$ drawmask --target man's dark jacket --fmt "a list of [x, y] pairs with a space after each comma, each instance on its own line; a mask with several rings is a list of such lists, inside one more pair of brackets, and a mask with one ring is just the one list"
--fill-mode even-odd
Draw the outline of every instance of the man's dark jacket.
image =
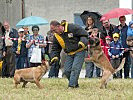
[[85, 49], [88, 44], [88, 38], [87, 40], [88, 35], [86, 31], [81, 27], [78, 25], [74, 24], [70, 24], [66, 23], [64, 26], [64, 31], [63, 33], [59, 35], [56, 33], [54, 34], [53, 43], [51, 58], [58, 57], [60, 57], [60, 53], [63, 48], [64, 50], [68, 55], [72, 55]]

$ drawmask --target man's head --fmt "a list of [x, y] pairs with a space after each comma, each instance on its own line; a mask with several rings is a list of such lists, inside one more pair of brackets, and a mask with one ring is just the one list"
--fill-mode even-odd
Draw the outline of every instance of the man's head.
[[5, 20], [3, 24], [6, 31], [9, 31], [10, 27], [9, 23], [6, 21]]
[[0, 21], [0, 30], [2, 27], [2, 23]]
[[103, 19], [102, 24], [105, 28], [109, 28], [110, 27], [110, 23], [109, 20], [104, 20]]
[[119, 20], [122, 25], [125, 24], [126, 18], [125, 16], [121, 16], [120, 18], [119, 16]]
[[59, 34], [63, 33], [64, 29], [63, 27], [58, 21], [54, 20], [55, 21], [51, 21], [50, 25], [50, 29], [51, 31]]
[[25, 35], [28, 34], [28, 27], [24, 26], [23, 29], [24, 29], [24, 33]]

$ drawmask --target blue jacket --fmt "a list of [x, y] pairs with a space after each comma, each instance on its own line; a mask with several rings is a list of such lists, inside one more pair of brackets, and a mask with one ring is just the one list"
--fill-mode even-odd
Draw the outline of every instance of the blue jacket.
[[120, 58], [123, 54], [125, 52], [121, 49], [117, 49], [119, 48], [122, 48], [122, 46], [120, 42], [119, 41], [115, 42], [113, 40], [110, 44], [109, 53], [109, 55], [112, 59], [112, 55], [116, 55], [114, 56], [119, 55]]
[[133, 29], [131, 27], [132, 23], [133, 25], [133, 20], [129, 22], [128, 31], [127, 32], [127, 36], [133, 36]]
[[[120, 34], [120, 39], [121, 43], [124, 48], [128, 48], [128, 45], [126, 44], [127, 34], [128, 26], [126, 25], [122, 27], [121, 25], [119, 25], [115, 27], [114, 32], [116, 32]], [[118, 28], [120, 26], [123, 28], [120, 30]]]

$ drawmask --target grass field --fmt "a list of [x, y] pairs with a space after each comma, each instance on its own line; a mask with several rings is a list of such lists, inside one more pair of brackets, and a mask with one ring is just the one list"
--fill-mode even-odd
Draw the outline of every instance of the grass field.
[[99, 79], [79, 79], [79, 83], [80, 87], [76, 89], [67, 89], [68, 82], [67, 79], [63, 78], [57, 79], [52, 79], [44, 78], [39, 82], [43, 85], [43, 89], [38, 89], [36, 85], [32, 83], [28, 83], [26, 87], [27, 88], [21, 88], [22, 84], [18, 85], [18, 88], [16, 89], [14, 88], [13, 79], [11, 78], [7, 79], [7, 78], [2, 79], [1, 77], [0, 82], [0, 100], [133, 100], [133, 80], [131, 79], [115, 79], [109, 82], [107, 89], [99, 89], [100, 81]]

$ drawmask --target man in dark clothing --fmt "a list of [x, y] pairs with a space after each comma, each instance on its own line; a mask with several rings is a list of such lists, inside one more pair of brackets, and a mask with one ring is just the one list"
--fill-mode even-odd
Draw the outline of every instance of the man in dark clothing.
[[[1, 38], [0, 39], [0, 63], [3, 63], [2, 59], [3, 57], [3, 50], [4, 40]], [[4, 36], [4, 31], [5, 31], [1, 22], [0, 23], [0, 37], [2, 37]], [[2, 74], [2, 69], [0, 69], [0, 77]], [[2, 64], [0, 67], [1, 68], [2, 68]]]
[[4, 27], [6, 31], [5, 32], [4, 36], [5, 36], [4, 42], [3, 55], [4, 57], [2, 71], [2, 77], [13, 77], [14, 76], [15, 68], [15, 55], [12, 50], [13, 42], [13, 40], [8, 39], [11, 38], [18, 38], [18, 33], [16, 29], [10, 28], [10, 27], [9, 23], [5, 21], [4, 23]]
[[116, 26], [114, 30], [116, 32], [120, 34], [120, 41], [123, 47], [124, 48], [125, 48], [124, 52], [123, 57], [126, 57], [126, 60], [124, 66], [124, 78], [129, 78], [129, 74], [130, 64], [131, 63], [130, 59], [130, 55], [128, 50], [128, 46], [126, 42], [127, 36], [127, 31], [128, 27], [125, 22], [126, 21], [126, 17], [125, 16], [121, 16], [119, 19], [120, 23], [120, 25]]
[[67, 52], [67, 54], [64, 66], [64, 73], [69, 81], [69, 85], [67, 85], [71, 88], [77, 88], [78, 86], [78, 80], [81, 69], [84, 61], [85, 53], [85, 49], [88, 43], [87, 36], [88, 38], [88, 35], [86, 31], [84, 29], [77, 25], [73, 24], [68, 24], [68, 22], [65, 22], [65, 23], [61, 25], [58, 21], [51, 21], [50, 26], [51, 31], [55, 32], [54, 33], [53, 43], [51, 55], [51, 63], [56, 61], [59, 60], [60, 56], [60, 53], [63, 48], [66, 54]]
[[103, 20], [102, 23], [103, 26], [100, 28], [100, 33], [101, 31], [100, 38], [102, 39], [103, 43], [107, 43], [105, 41], [105, 37], [108, 36], [110, 36], [112, 38], [113, 37], [114, 29], [115, 26], [111, 24], [110, 24], [109, 20]]
[[[48, 76], [50, 78], [58, 78], [59, 70], [60, 66], [59, 62], [60, 64], [60, 60], [57, 61], [51, 65]], [[50, 56], [53, 44], [53, 41], [54, 33], [50, 31], [48, 31], [47, 34], [46, 41], [48, 41], [52, 43], [47, 43], [47, 46], [45, 48], [45, 52], [51, 60]]]

